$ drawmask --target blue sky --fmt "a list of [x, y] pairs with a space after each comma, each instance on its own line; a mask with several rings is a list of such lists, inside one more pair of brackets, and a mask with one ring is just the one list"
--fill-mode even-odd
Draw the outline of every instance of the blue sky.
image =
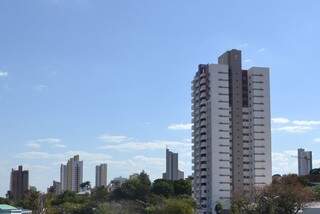
[[191, 173], [190, 132], [189, 125], [191, 118], [191, 81], [199, 63], [214, 63], [220, 54], [231, 48], [238, 48], [243, 51], [244, 67], [256, 66], [269, 66], [271, 70], [271, 97], [273, 124], [273, 173], [296, 172], [297, 161], [292, 157], [298, 147], [312, 149], [316, 168], [320, 165], [320, 146], [319, 81], [318, 56], [320, 32], [319, 13], [320, 1], [257, 1], [253, 0], [239, 1], [181, 1], [119, 0], [115, 1], [95, 0], [1, 0], [0, 5], [0, 141], [1, 145], [0, 166], [0, 194], [4, 195], [8, 188], [10, 170], [22, 163], [30, 172], [30, 183], [43, 191], [51, 184], [53, 179], [59, 179], [59, 165], [78, 152], [85, 163], [85, 180], [94, 181], [94, 165], [103, 162], [108, 162], [108, 179], [118, 176], [125, 176], [144, 169], [154, 178], [160, 177], [164, 169], [165, 145], [180, 153], [180, 167], [187, 175]]

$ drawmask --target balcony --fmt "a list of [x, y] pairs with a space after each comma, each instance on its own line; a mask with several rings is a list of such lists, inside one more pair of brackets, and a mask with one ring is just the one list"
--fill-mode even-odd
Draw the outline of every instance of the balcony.
[[205, 113], [207, 110], [207, 108], [205, 107], [201, 107], [200, 109], [200, 113]]
[[200, 140], [207, 140], [207, 135], [201, 135]]
[[207, 117], [207, 115], [205, 114], [201, 114], [200, 117], [200, 119], [206, 119]]
[[206, 98], [207, 96], [208, 95], [204, 92], [201, 92], [200, 94], [200, 98]]
[[200, 81], [200, 85], [203, 85], [207, 83], [207, 82], [206, 78], [202, 78]]
[[206, 85], [202, 85], [200, 88], [200, 92], [202, 92], [206, 91], [207, 88]]

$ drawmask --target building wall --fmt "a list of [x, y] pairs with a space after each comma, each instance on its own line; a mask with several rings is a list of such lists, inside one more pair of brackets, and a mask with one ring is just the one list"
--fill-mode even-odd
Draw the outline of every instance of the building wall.
[[306, 151], [303, 149], [298, 149], [298, 173], [300, 176], [307, 175], [309, 174], [311, 169], [312, 169], [312, 152], [310, 151]]
[[212, 213], [217, 203], [221, 203], [226, 210], [230, 207], [230, 198], [242, 196], [252, 197], [255, 186], [262, 186], [271, 182], [271, 135], [269, 69], [265, 68], [254, 67], [248, 70], [241, 70], [241, 52], [237, 50], [231, 50], [219, 57], [219, 64], [200, 65], [192, 83], [192, 124], [193, 176], [193, 195], [199, 207], [197, 214]]
[[107, 187], [107, 164], [102, 164], [98, 166], [96, 166], [96, 187], [104, 186]]
[[250, 112], [252, 124], [251, 123], [252, 131], [252, 137], [254, 152], [254, 184], [259, 186], [271, 183], [272, 179], [271, 152], [271, 124], [270, 101], [270, 97], [269, 68], [254, 67], [248, 70], [249, 88], [250, 95], [249, 100], [251, 107]]
[[178, 169], [178, 153], [174, 153], [172, 152], [168, 149], [166, 149], [166, 171], [167, 172], [163, 173], [163, 179], [170, 180], [176, 180], [183, 179], [184, 177], [184, 173]]
[[67, 165], [61, 165], [60, 174], [60, 180], [62, 187], [62, 191], [66, 191], [67, 190], [77, 192], [81, 191], [80, 190], [80, 185], [83, 181], [83, 161], [79, 161], [79, 157], [78, 155], [68, 160]]
[[221, 64], [209, 64], [210, 94], [211, 101], [208, 103], [210, 107], [209, 127], [210, 127], [208, 134], [209, 138], [209, 147], [211, 151], [209, 155], [211, 159], [209, 163], [210, 169], [209, 179], [211, 176], [211, 197], [209, 195], [208, 206], [214, 208], [217, 202], [221, 202], [226, 209], [230, 206], [229, 202], [231, 195], [231, 159], [230, 155], [231, 151], [230, 138], [231, 140], [230, 117], [229, 94], [229, 83], [228, 66]]
[[18, 170], [16, 170], [12, 169], [12, 170], [10, 178], [10, 190], [9, 197], [11, 197], [15, 200], [17, 200], [21, 199], [29, 188], [29, 173], [27, 170], [23, 170], [23, 167], [19, 165]]

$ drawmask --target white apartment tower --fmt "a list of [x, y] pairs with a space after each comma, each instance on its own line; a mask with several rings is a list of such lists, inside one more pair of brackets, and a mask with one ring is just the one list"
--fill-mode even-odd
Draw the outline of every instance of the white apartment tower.
[[172, 152], [168, 149], [166, 149], [166, 171], [167, 172], [163, 173], [163, 179], [167, 180], [171, 180], [173, 181], [177, 180], [184, 179], [184, 172], [179, 170], [178, 167], [178, 153], [174, 153]]
[[198, 206], [197, 214], [212, 214], [217, 203], [221, 203], [224, 209], [229, 209], [231, 197], [244, 196], [251, 196], [255, 186], [262, 186], [271, 183], [272, 178], [271, 165], [271, 143], [269, 69], [261, 67], [253, 67], [248, 70], [242, 70], [241, 61], [241, 51], [232, 49], [220, 56], [217, 64], [200, 64], [192, 84], [192, 110], [193, 174], [193, 194]]
[[79, 161], [79, 155], [77, 155], [70, 159], [69, 159], [66, 165], [61, 164], [60, 172], [60, 176], [61, 188], [62, 192], [67, 190], [75, 192], [79, 192], [80, 190], [80, 185], [83, 181], [83, 161]]
[[95, 185], [96, 187], [100, 187], [102, 186], [107, 187], [107, 164], [101, 164], [97, 166], [96, 165], [96, 170]]
[[298, 150], [298, 175], [300, 176], [309, 175], [311, 170], [312, 170], [312, 151], [305, 151], [305, 150], [301, 148], [299, 149]]

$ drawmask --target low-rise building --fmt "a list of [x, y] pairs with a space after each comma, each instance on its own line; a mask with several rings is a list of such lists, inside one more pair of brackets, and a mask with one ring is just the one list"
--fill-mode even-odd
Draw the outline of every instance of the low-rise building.
[[0, 214], [32, 214], [32, 211], [31, 210], [27, 210], [18, 208], [5, 204], [0, 204]]
[[129, 179], [125, 178], [124, 178], [120, 176], [121, 177], [114, 178], [110, 183], [108, 186], [108, 191], [110, 192], [115, 190], [116, 189], [121, 187], [123, 183], [124, 183]]

